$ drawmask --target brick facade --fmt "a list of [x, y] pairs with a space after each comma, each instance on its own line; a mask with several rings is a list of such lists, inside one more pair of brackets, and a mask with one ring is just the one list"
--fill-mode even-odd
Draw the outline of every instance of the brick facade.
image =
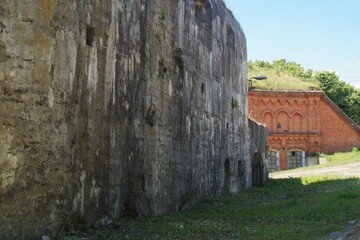
[[269, 128], [269, 169], [272, 171], [288, 169], [306, 165], [319, 153], [331, 153], [350, 150], [354, 147], [360, 147], [360, 128], [326, 96], [323, 92], [317, 91], [273, 91], [253, 90], [248, 93], [249, 103], [249, 116], [255, 120], [264, 124]]

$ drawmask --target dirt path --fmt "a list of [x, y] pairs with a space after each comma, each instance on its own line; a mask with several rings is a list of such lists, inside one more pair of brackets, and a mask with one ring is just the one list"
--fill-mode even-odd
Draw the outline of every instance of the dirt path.
[[334, 175], [334, 174], [338, 175], [349, 176], [360, 177], [360, 162], [355, 162], [357, 163], [353, 163], [339, 166], [326, 167], [318, 169], [307, 170], [303, 170], [301, 169], [288, 172], [273, 174], [270, 175], [270, 178], [276, 179], [294, 177], [312, 176], [317, 175]]
[[347, 227], [341, 232], [333, 232], [327, 235], [323, 240], [359, 240], [360, 238], [360, 222], [359, 220], [357, 221], [350, 221], [348, 227]]

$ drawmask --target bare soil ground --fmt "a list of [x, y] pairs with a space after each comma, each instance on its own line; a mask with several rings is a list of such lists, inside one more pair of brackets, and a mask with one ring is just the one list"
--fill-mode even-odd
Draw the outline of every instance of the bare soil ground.
[[322, 175], [340, 175], [347, 176], [360, 177], [360, 161], [355, 163], [348, 164], [344, 165], [327, 167], [317, 169], [305, 170], [300, 169], [294, 171], [281, 173], [281, 172], [274, 175], [270, 175], [270, 178], [277, 179], [284, 178], [309, 176]]
[[[317, 169], [305, 170], [300, 169], [289, 172], [278, 173], [269, 177], [275, 179], [288, 178], [294, 178], [307, 176], [326, 175], [339, 175], [353, 177], [360, 177], [360, 162], [353, 163], [344, 165], [327, 167]], [[348, 226], [341, 232], [333, 232], [327, 235], [323, 240], [341, 240], [339, 239], [348, 240], [360, 240], [360, 220], [355, 221], [350, 221]]]

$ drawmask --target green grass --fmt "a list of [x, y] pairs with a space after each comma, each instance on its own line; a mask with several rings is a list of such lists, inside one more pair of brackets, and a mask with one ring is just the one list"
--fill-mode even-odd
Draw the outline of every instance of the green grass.
[[334, 154], [328, 154], [330, 155], [324, 154], [320, 154], [321, 159], [322, 158], [326, 158], [327, 160], [327, 165], [340, 165], [353, 162], [360, 161], [360, 151], [356, 148], [352, 148], [354, 149], [350, 152], [338, 152]]
[[319, 176], [313, 177], [270, 180], [263, 188], [254, 188], [239, 195], [229, 195], [207, 200], [194, 209], [189, 211], [164, 215], [160, 217], [156, 217], [134, 220], [136, 219], [119, 220], [110, 227], [90, 230], [82, 235], [88, 239], [318, 239], [331, 232], [341, 230], [351, 220], [359, 219], [360, 211], [360, 178], [346, 178], [335, 176]]
[[315, 90], [320, 88], [316, 83], [303, 81], [301, 78], [293, 76], [287, 74], [282, 72], [278, 72], [277, 73], [275, 69], [271, 69], [254, 67], [249, 69], [248, 76], [251, 77], [262, 75], [268, 76], [268, 80], [257, 81], [253, 81], [253, 87], [268, 90], [308, 90], [310, 89]]

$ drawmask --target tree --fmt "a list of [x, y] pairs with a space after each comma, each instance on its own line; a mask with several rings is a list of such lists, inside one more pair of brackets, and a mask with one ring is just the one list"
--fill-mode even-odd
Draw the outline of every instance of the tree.
[[349, 115], [359, 126], [360, 124], [360, 90], [358, 89], [354, 89], [348, 99], [350, 107], [351, 106], [352, 106], [349, 110]]
[[360, 126], [360, 90], [359, 90], [347, 83], [339, 79], [339, 76], [334, 72], [324, 71], [322, 72], [315, 72], [314, 78], [319, 84], [322, 91], [337, 105], [351, 118]]

